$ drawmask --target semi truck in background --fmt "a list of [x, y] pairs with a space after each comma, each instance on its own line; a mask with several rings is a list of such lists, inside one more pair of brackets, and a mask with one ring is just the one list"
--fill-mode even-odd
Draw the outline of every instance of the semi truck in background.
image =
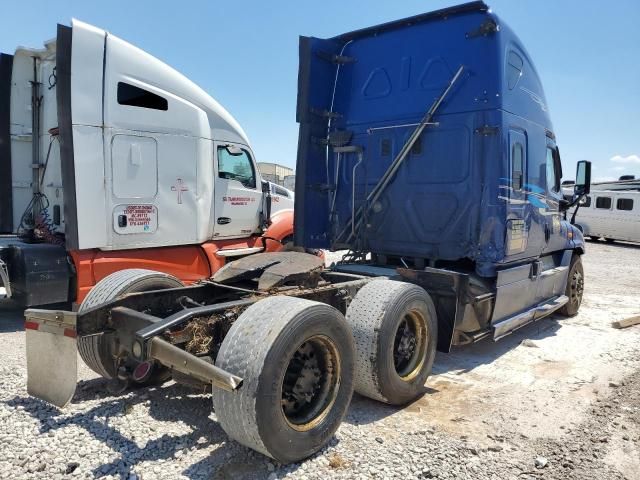
[[99, 28], [74, 20], [71, 27], [59, 25], [56, 38], [46, 43], [43, 49], [18, 48], [13, 55], [0, 54], [0, 276], [8, 298], [24, 306], [74, 302], [80, 305], [97, 282], [122, 269], [146, 269], [170, 275], [185, 285], [209, 277], [230, 259], [281, 248], [283, 239], [292, 242], [293, 224], [292, 202], [271, 202], [271, 184], [262, 180], [247, 136], [235, 119], [217, 102], [187, 78], [149, 54]]
[[579, 161], [573, 194], [569, 200], [562, 198], [560, 157], [540, 78], [521, 40], [482, 2], [473, 2], [323, 39], [311, 37], [300, 38], [297, 116], [300, 125], [294, 210], [296, 247], [350, 250], [338, 264], [326, 269], [318, 257], [297, 251], [260, 253], [227, 263], [209, 279], [183, 287], [137, 270], [124, 270], [99, 282], [88, 295], [92, 299], [79, 312], [31, 309], [25, 312], [29, 393], [61, 407], [70, 402], [76, 387], [76, 348], [85, 349], [92, 369], [123, 382], [145, 381], [152, 373], [211, 388], [216, 418], [231, 439], [282, 462], [300, 461], [321, 449], [332, 437], [346, 413], [353, 391], [390, 405], [403, 405], [423, 395], [436, 352], [487, 339], [497, 340], [523, 326], [557, 312], [567, 317], [578, 314], [585, 282], [580, 256], [585, 252], [582, 232], [568, 221], [565, 213], [590, 191], [590, 162]]

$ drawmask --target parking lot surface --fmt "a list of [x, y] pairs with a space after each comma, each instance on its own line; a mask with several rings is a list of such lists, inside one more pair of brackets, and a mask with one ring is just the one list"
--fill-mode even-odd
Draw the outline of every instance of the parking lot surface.
[[[568, 320], [555, 316], [528, 326], [498, 342], [486, 341], [438, 355], [424, 397], [403, 409], [391, 407], [355, 395], [347, 417], [328, 447], [305, 462], [283, 466], [228, 439], [216, 421], [210, 396], [173, 383], [112, 395], [105, 382], [79, 361], [79, 386], [70, 406], [61, 411], [27, 395], [22, 311], [0, 310], [0, 478], [118, 478], [131, 479], [216, 478], [429, 478], [508, 479], [561, 478], [640, 479], [640, 326], [619, 330], [610, 327], [613, 321], [640, 314], [640, 245], [590, 243], [584, 259], [586, 290], [580, 314]], [[338, 256], [327, 254], [329, 262]]]

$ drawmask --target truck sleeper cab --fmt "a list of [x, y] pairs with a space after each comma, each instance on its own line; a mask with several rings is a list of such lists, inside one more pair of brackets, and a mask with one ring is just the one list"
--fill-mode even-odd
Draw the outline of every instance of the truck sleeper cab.
[[5, 287], [17, 302], [28, 306], [73, 301], [79, 304], [100, 279], [123, 268], [144, 268], [169, 273], [186, 283], [208, 277], [230, 258], [281, 247], [279, 241], [293, 234], [292, 210], [279, 209], [276, 202], [269, 219], [266, 215], [271, 196], [262, 180], [246, 134], [230, 114], [198, 86], [156, 58], [105, 31], [73, 19], [72, 27], [58, 25], [57, 37], [40, 50], [19, 47], [13, 55], [0, 55], [0, 113], [0, 234], [0, 256], [10, 281]]
[[[175, 279], [142, 270], [125, 270], [102, 280], [89, 294], [94, 299], [78, 312], [27, 310], [28, 391], [32, 394], [62, 407], [72, 398], [76, 380], [76, 348], [102, 336], [112, 338], [110, 350], [95, 349], [95, 370], [123, 382], [146, 382], [153, 364], [163, 366], [154, 372], [177, 381], [211, 385], [216, 417], [230, 438], [281, 462], [296, 462], [317, 452], [330, 440], [345, 414], [353, 391], [390, 405], [404, 405], [422, 395], [437, 351], [489, 337], [496, 340], [524, 325], [556, 312], [575, 316], [581, 303], [584, 280], [580, 257], [584, 247], [580, 231], [564, 219], [564, 211], [589, 192], [590, 163], [580, 161], [572, 200], [560, 199], [560, 160], [537, 75], [517, 37], [480, 1], [340, 35], [330, 40], [301, 37], [298, 103], [299, 134], [295, 203], [295, 243], [298, 248], [349, 248], [342, 261], [326, 269], [319, 257], [299, 252], [260, 253], [230, 262], [208, 279], [187, 287], [176, 287]], [[51, 357], [62, 355], [69, 366], [51, 375]]]
[[418, 270], [435, 300], [439, 318], [450, 318], [452, 322], [440, 322], [440, 331], [451, 335], [438, 337], [440, 349], [448, 350], [451, 343], [467, 342], [491, 327], [495, 338], [540, 315], [561, 307], [568, 273], [585, 248], [581, 232], [566, 220], [560, 183], [563, 169], [541, 82], [527, 50], [510, 28], [479, 1], [345, 34], [329, 39], [301, 37], [297, 117], [300, 124], [295, 211], [296, 243], [307, 247], [352, 250], [351, 259], [364, 259], [369, 253], [371, 261], [337, 267], [343, 272], [366, 273], [399, 267]]

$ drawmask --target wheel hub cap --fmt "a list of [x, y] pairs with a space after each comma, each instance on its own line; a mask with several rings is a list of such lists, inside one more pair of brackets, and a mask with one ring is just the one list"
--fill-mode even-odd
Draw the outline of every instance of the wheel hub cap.
[[580, 303], [583, 294], [584, 288], [584, 281], [583, 277], [579, 272], [575, 272], [572, 278], [571, 287], [571, 301], [574, 303]]
[[393, 355], [394, 365], [396, 372], [403, 380], [408, 381], [417, 376], [420, 372], [425, 361], [427, 344], [427, 336], [426, 323], [422, 315], [414, 311], [406, 315], [400, 323], [395, 334]]
[[340, 367], [339, 357], [335, 346], [329, 338], [322, 336], [315, 336], [302, 343], [294, 353], [285, 372], [282, 385], [282, 409], [286, 419], [290, 426], [297, 430], [304, 431], [312, 428], [322, 421], [330, 409], [336, 397], [339, 385]]

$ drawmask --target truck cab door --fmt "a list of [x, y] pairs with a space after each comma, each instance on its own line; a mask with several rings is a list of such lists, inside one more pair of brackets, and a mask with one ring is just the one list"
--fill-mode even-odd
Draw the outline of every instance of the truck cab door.
[[262, 198], [261, 181], [252, 154], [248, 148], [243, 145], [227, 143], [218, 143], [214, 144], [215, 180], [214, 195], [215, 196], [213, 238], [231, 238], [246, 237], [258, 231], [260, 224], [260, 214], [262, 207]]
[[525, 252], [530, 248], [531, 218], [528, 214], [528, 203], [527, 184], [528, 180], [527, 169], [527, 137], [523, 131], [512, 129], [509, 132], [509, 175], [504, 186], [503, 199], [507, 202], [506, 219], [505, 253], [507, 257], [526, 257]]
[[206, 113], [197, 105], [185, 98], [172, 70], [146, 53], [112, 35], [107, 35], [104, 71], [104, 172], [107, 189], [107, 208], [110, 212], [109, 249], [195, 244], [199, 241], [198, 230], [199, 218], [197, 177], [200, 148], [211, 133]]

